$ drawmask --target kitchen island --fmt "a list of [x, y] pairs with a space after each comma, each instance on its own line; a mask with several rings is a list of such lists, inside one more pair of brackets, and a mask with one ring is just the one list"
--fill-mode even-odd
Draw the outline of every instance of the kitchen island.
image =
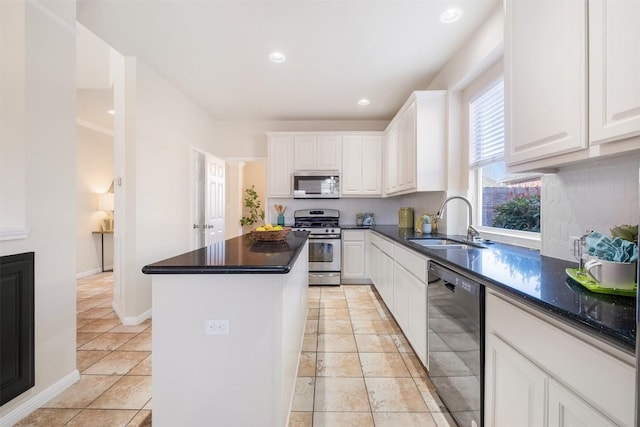
[[292, 232], [281, 242], [257, 242], [245, 235], [145, 266], [142, 272], [152, 275], [153, 342], [152, 347], [153, 383], [152, 389], [154, 426], [265, 426], [286, 427], [293, 395], [307, 312], [308, 232]]

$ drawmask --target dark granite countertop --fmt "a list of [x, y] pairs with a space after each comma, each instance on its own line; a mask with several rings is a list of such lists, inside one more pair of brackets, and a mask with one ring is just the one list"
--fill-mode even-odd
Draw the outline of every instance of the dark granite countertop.
[[308, 238], [309, 232], [291, 232], [284, 241], [274, 242], [256, 242], [247, 234], [154, 263], [143, 267], [142, 272], [146, 274], [286, 274], [291, 270]]
[[[539, 251], [500, 243], [488, 244], [486, 249], [428, 249], [406, 239], [413, 237], [426, 237], [426, 235], [417, 234], [411, 229], [401, 229], [396, 226], [376, 225], [373, 230], [397, 242], [426, 255], [435, 261], [441, 263], [480, 281], [487, 286], [505, 293], [582, 330], [592, 336], [606, 341], [633, 354], [635, 347], [635, 317], [636, 307], [635, 298], [605, 295], [591, 292], [567, 277], [564, 269], [577, 267], [577, 263], [539, 255]], [[448, 237], [433, 233], [432, 237]], [[463, 240], [465, 236], [452, 236]]]

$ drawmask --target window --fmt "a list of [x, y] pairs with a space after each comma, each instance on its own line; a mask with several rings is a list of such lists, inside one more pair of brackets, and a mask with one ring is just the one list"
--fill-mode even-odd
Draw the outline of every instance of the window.
[[476, 220], [483, 227], [540, 233], [540, 202], [541, 180], [540, 175], [509, 174], [506, 170], [504, 159], [504, 82], [501, 76], [483, 84], [474, 83], [465, 91], [467, 103], [470, 177], [471, 187], [476, 192], [478, 214]]

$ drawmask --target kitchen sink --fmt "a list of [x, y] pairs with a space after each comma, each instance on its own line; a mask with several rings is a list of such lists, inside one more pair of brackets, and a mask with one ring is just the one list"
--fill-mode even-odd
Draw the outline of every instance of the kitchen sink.
[[463, 249], [484, 248], [487, 247], [479, 243], [459, 241], [445, 238], [409, 238], [408, 240], [416, 244], [432, 249]]

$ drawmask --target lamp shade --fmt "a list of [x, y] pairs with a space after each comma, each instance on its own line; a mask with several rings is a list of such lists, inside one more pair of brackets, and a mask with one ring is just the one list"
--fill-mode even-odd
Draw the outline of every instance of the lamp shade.
[[103, 194], [98, 194], [98, 210], [101, 211], [113, 211], [114, 209], [114, 193], [101, 193]]

